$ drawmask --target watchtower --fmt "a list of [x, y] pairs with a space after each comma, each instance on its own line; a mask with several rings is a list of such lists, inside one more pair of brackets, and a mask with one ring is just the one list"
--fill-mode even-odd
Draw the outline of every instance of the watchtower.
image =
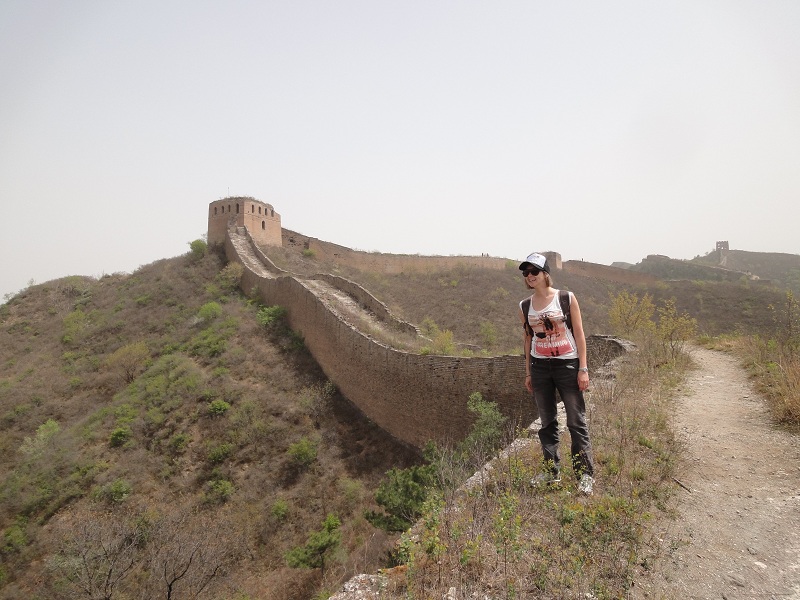
[[233, 225], [246, 228], [255, 242], [260, 245], [282, 246], [282, 229], [280, 216], [274, 209], [272, 205], [259, 201], [251, 197], [228, 197], [209, 204], [207, 241], [211, 245], [224, 243], [228, 227]]

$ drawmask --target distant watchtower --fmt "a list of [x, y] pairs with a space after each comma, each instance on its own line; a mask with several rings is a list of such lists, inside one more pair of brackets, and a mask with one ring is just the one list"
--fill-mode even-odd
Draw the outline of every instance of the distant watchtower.
[[729, 250], [729, 242], [727, 241], [717, 241], [716, 244], [716, 249], [717, 251], [724, 250]]
[[256, 243], [260, 245], [282, 246], [282, 229], [280, 216], [271, 205], [257, 200], [251, 197], [228, 197], [209, 204], [207, 242], [212, 245], [225, 243], [227, 228], [232, 225], [246, 228]]

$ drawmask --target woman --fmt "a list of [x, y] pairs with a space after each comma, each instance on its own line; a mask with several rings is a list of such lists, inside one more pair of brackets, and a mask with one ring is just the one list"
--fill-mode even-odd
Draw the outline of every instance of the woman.
[[571, 438], [571, 454], [574, 471], [579, 480], [578, 489], [585, 494], [592, 494], [594, 471], [583, 394], [589, 385], [585, 338], [578, 301], [571, 292], [561, 292], [553, 288], [549, 265], [545, 256], [533, 252], [519, 266], [528, 288], [533, 290], [531, 297], [520, 302], [520, 316], [525, 331], [526, 387], [534, 396], [542, 426], [538, 433], [542, 447], [545, 470], [532, 480], [533, 485], [560, 482], [559, 427], [557, 419], [557, 390], [564, 405]]

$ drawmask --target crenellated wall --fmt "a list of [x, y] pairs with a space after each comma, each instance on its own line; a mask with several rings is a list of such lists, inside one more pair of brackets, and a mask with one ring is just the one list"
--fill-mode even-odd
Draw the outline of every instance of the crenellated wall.
[[[263, 303], [285, 306], [290, 327], [301, 334], [308, 349], [337, 388], [369, 418], [394, 437], [421, 449], [430, 440], [443, 443], [462, 439], [472, 427], [474, 417], [467, 409], [467, 398], [474, 392], [479, 391], [487, 401], [495, 402], [503, 414], [516, 424], [527, 427], [537, 416], [531, 397], [524, 389], [524, 362], [522, 356], [479, 357], [425, 356], [391, 348], [360, 332], [341, 319], [318, 298], [303, 279], [280, 272], [257, 247], [256, 240], [250, 236], [249, 249], [272, 275], [258, 275], [239, 254], [231, 236], [236, 233], [234, 229], [225, 236], [225, 251], [229, 260], [241, 263], [245, 269], [241, 284], [242, 290], [256, 290]], [[329, 281], [378, 314], [383, 305], [362, 287], [337, 277], [329, 277]], [[609, 347], [601, 343], [602, 352], [609, 352]]]

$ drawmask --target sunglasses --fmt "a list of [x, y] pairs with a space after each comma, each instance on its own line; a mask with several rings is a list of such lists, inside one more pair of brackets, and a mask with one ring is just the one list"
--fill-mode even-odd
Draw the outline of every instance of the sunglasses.
[[523, 276], [526, 277], [530, 275], [534, 275], [535, 276], [541, 273], [542, 271], [541, 269], [534, 267], [532, 268], [528, 268], [522, 271]]

